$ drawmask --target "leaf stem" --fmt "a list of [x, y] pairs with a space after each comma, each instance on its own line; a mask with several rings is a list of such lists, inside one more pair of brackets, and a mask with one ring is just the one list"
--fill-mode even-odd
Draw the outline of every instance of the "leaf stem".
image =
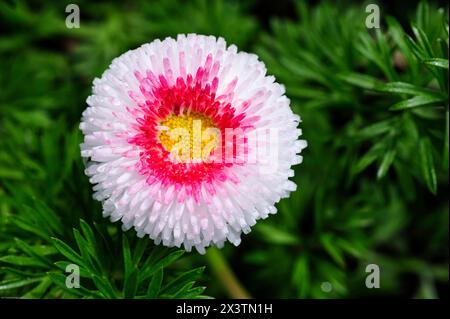
[[235, 275], [222, 253], [215, 247], [211, 247], [207, 250], [206, 257], [209, 265], [213, 272], [215, 276], [221, 283], [225, 291], [226, 291], [230, 298], [235, 299], [250, 299], [251, 296], [242, 284]]

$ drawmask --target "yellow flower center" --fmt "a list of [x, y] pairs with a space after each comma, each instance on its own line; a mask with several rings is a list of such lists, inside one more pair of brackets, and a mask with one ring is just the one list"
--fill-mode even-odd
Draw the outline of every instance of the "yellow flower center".
[[206, 161], [209, 157], [216, 147], [220, 137], [220, 131], [215, 127], [211, 118], [203, 114], [193, 112], [193, 113], [177, 115], [171, 115], [159, 123], [159, 141], [167, 151], [171, 153], [172, 158], [178, 161], [185, 162], [193, 162]]

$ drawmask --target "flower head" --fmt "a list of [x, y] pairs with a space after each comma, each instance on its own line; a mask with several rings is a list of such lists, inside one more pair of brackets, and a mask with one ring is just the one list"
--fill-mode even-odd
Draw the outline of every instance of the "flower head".
[[257, 220], [277, 212], [274, 204], [296, 189], [296, 185], [288, 179], [294, 175], [291, 166], [301, 162], [300, 152], [307, 142], [298, 139], [302, 131], [296, 127], [301, 119], [291, 110], [282, 85], [276, 84], [274, 76], [267, 76], [264, 64], [255, 55], [237, 51], [234, 45], [228, 47], [222, 38], [189, 34], [150, 43], [130, 51], [115, 59], [100, 79], [94, 79], [93, 94], [87, 100], [89, 107], [84, 111], [80, 127], [85, 136], [81, 149], [81, 155], [89, 160], [86, 172], [94, 186], [94, 198], [102, 202], [104, 215], [113, 221], [122, 220], [124, 230], [134, 227], [140, 237], [148, 235], [156, 242], [168, 246], [183, 246], [187, 251], [194, 247], [201, 253], [211, 244], [221, 247], [227, 240], [238, 246], [241, 232], [248, 233]]

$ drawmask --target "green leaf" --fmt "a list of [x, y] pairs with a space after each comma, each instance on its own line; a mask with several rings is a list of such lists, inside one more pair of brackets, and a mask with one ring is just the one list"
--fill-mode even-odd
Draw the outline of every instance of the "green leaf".
[[102, 294], [104, 297], [114, 299], [118, 297], [118, 296], [110, 282], [106, 277], [102, 277], [95, 275], [93, 275], [93, 279], [96, 286]]
[[82, 219], [80, 219], [80, 224], [81, 230], [88, 244], [88, 249], [91, 254], [96, 255], [95, 249], [96, 243], [94, 234], [90, 226]]
[[189, 282], [187, 283], [173, 294], [174, 295], [161, 295], [170, 297], [169, 296], [175, 299], [180, 298], [184, 298], [184, 296], [192, 287], [195, 283], [196, 282]]
[[294, 285], [298, 290], [298, 296], [301, 298], [305, 297], [309, 293], [310, 289], [311, 281], [311, 277], [309, 265], [309, 259], [306, 254], [301, 254], [303, 255], [299, 256], [294, 264], [292, 274], [292, 280]]
[[79, 265], [81, 265], [85, 266], [85, 265], [80, 255], [77, 253], [69, 246], [62, 241], [56, 238], [52, 238], [54, 244], [56, 249], [63, 255], [71, 261]]
[[48, 268], [47, 264], [42, 262], [41, 261], [31, 257], [19, 256], [10, 255], [6, 256], [0, 257], [0, 261], [6, 263], [18, 266], [28, 266], [44, 268]]
[[434, 56], [433, 50], [428, 38], [428, 37], [422, 29], [417, 27], [418, 26], [413, 25], [412, 28], [414, 34], [422, 50], [425, 54], [425, 57], [429, 58]]
[[34, 234], [39, 237], [45, 240], [48, 240], [48, 234], [39, 229], [34, 225], [30, 224], [30, 221], [23, 218], [19, 216], [17, 216], [11, 220], [11, 223], [17, 227], [17, 229], [21, 229], [26, 231], [30, 233], [30, 234]]
[[425, 52], [423, 50], [410, 36], [406, 35], [405, 38], [408, 45], [415, 56], [421, 61], [427, 59]]
[[193, 282], [195, 283], [201, 276], [205, 268], [206, 267], [200, 267], [184, 273], [180, 275], [171, 281], [161, 290], [161, 294], [174, 294], [178, 291], [182, 289], [187, 283]]
[[25, 176], [23, 172], [19, 170], [12, 170], [14, 169], [0, 167], [0, 178], [3, 180], [7, 179], [11, 179], [22, 180]]
[[435, 168], [433, 158], [432, 147], [430, 142], [428, 138], [425, 137], [420, 140], [419, 145], [419, 154], [422, 174], [428, 188], [433, 194], [436, 194], [437, 188], [437, 182]]
[[351, 72], [347, 73], [338, 74], [338, 77], [344, 81], [356, 86], [361, 87], [365, 89], [374, 90], [379, 87], [383, 85], [383, 83], [377, 79], [373, 77], [367, 75], [356, 73], [349, 73]]
[[140, 281], [142, 281], [151, 276], [157, 271], [160, 269], [165, 267], [173, 263], [184, 254], [184, 250], [177, 250], [168, 255], [157, 262], [153, 265], [143, 269], [140, 274]]
[[448, 59], [434, 58], [432, 59], [425, 59], [423, 62], [428, 65], [434, 66], [440, 68], [447, 69], [448, 71], [449, 67], [449, 61]]
[[370, 150], [365, 153], [353, 166], [352, 169], [352, 175], [354, 175], [358, 174], [364, 170], [370, 165], [378, 158], [382, 156], [384, 149], [384, 144], [379, 142], [373, 146], [372, 146]]
[[128, 240], [125, 234], [123, 234], [123, 254], [125, 274], [124, 287], [123, 291], [125, 298], [131, 298], [136, 294], [138, 282], [138, 275], [137, 268], [132, 260], [131, 253]]
[[396, 111], [420, 107], [435, 105], [444, 102], [444, 99], [442, 97], [438, 96], [422, 95], [420, 95], [397, 103], [393, 105], [388, 109], [391, 111]]
[[163, 268], [161, 268], [157, 271], [156, 271], [152, 277], [147, 290], [147, 295], [146, 293], [147, 298], [156, 298], [158, 295], [160, 290], [163, 277]]
[[416, 79], [418, 70], [418, 65], [412, 51], [411, 51], [405, 38], [405, 33], [402, 26], [400, 24], [395, 18], [389, 16], [385, 18], [389, 28], [389, 33], [397, 45], [400, 51], [405, 58], [407, 62], [408, 66], [408, 70], [410, 71], [410, 79]]
[[20, 270], [16, 267], [1, 267], [0, 269], [2, 273], [11, 274], [12, 274], [19, 277], [43, 277], [41, 276], [45, 275], [44, 270], [40, 271], [35, 271], [38, 269], [34, 269], [34, 271], [33, 272]]
[[211, 299], [211, 297], [205, 296], [200, 295], [205, 291], [206, 287], [202, 286], [198, 287], [196, 287], [192, 288], [185, 292], [181, 298], [185, 299], [189, 299], [193, 298], [197, 299], [202, 298]]
[[16, 238], [15, 240], [18, 247], [24, 252], [31, 257], [39, 261], [44, 265], [47, 265], [48, 267], [52, 267], [52, 264], [50, 260], [45, 257], [41, 254], [34, 251], [34, 248], [29, 245], [23, 241], [19, 239]]
[[[77, 229], [73, 228], [73, 232], [78, 248], [81, 253], [81, 255], [85, 261], [89, 256], [89, 254], [88, 250], [90, 245], [87, 242], [81, 235], [81, 234]], [[89, 248], [92, 250], [92, 247]]]
[[97, 256], [96, 256], [94, 247], [83, 238], [78, 230], [74, 228], [73, 232], [78, 248], [81, 253], [81, 257], [88, 272], [91, 273], [95, 273], [99, 272]]
[[148, 243], [149, 241], [145, 238], [141, 239], [139, 239], [135, 248], [133, 258], [133, 262], [137, 265], [138, 265], [142, 258], [148, 245]]
[[35, 198], [35, 203], [36, 207], [35, 211], [37, 215], [41, 217], [43, 221], [43, 224], [48, 224], [51, 229], [57, 231], [61, 230], [63, 228], [62, 224], [60, 220], [53, 210], [48, 207], [43, 201], [36, 199]]
[[125, 279], [135, 268], [131, 257], [131, 253], [127, 237], [126, 237], [124, 233], [122, 241], [123, 251], [124, 266], [125, 272]]
[[377, 122], [361, 129], [355, 132], [355, 133], [354, 137], [362, 140], [369, 139], [373, 138], [379, 135], [387, 133], [392, 130], [393, 125], [393, 121], [391, 119], [383, 121]]
[[363, 247], [361, 247], [361, 243], [358, 241], [351, 241], [341, 238], [339, 238], [336, 242], [340, 247], [340, 248], [356, 258], [361, 258], [367, 253]]
[[28, 279], [17, 279], [7, 280], [0, 282], [0, 291], [5, 290], [7, 290], [21, 287], [29, 285], [33, 283], [38, 282], [42, 280], [42, 278], [30, 278]]
[[46, 277], [42, 279], [42, 280], [37, 286], [30, 290], [25, 293], [22, 297], [23, 298], [36, 299], [43, 298], [47, 290], [48, 290], [52, 283], [51, 279], [48, 277]]
[[125, 298], [133, 298], [136, 294], [138, 287], [138, 281], [139, 275], [137, 270], [135, 270], [126, 276], [124, 283], [123, 292]]
[[382, 92], [396, 93], [398, 94], [421, 95], [432, 95], [437, 97], [441, 97], [436, 92], [429, 89], [417, 86], [409, 83], [401, 82], [390, 82], [383, 85], [378, 86], [377, 89], [378, 90]]
[[328, 253], [340, 267], [344, 267], [345, 263], [342, 252], [341, 251], [338, 246], [334, 243], [332, 236], [329, 234], [324, 234], [320, 236], [320, 240], [323, 246]]
[[300, 243], [298, 237], [278, 227], [266, 223], [264, 224], [258, 225], [255, 229], [261, 234], [262, 238], [266, 241], [274, 244], [285, 245], [295, 245]]
[[380, 165], [377, 172], [377, 178], [380, 179], [384, 177], [387, 173], [390, 167], [393, 162], [396, 155], [396, 150], [392, 148], [393, 149], [389, 149], [384, 155]]

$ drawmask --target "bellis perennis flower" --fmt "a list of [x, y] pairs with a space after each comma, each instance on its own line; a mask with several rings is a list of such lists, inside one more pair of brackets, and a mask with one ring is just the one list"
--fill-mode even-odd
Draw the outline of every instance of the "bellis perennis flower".
[[85, 136], [81, 149], [82, 156], [88, 159], [86, 172], [94, 186], [94, 198], [103, 203], [103, 213], [113, 221], [122, 220], [124, 230], [134, 227], [140, 237], [147, 235], [156, 242], [168, 246], [182, 246], [189, 251], [193, 246], [202, 254], [211, 243], [221, 248], [226, 240], [239, 245], [241, 232], [248, 233], [257, 220], [276, 213], [275, 204], [297, 188], [289, 179], [294, 173], [290, 166], [301, 162], [300, 152], [306, 145], [306, 141], [298, 140], [302, 130], [297, 128], [300, 118], [291, 111], [283, 86], [276, 83], [274, 76], [267, 76], [264, 64], [255, 55], [237, 51], [234, 45], [227, 47], [223, 38], [191, 34], [155, 41], [130, 51], [115, 59], [100, 79], [94, 79], [93, 94], [87, 100], [89, 107], [84, 111], [80, 127]]

